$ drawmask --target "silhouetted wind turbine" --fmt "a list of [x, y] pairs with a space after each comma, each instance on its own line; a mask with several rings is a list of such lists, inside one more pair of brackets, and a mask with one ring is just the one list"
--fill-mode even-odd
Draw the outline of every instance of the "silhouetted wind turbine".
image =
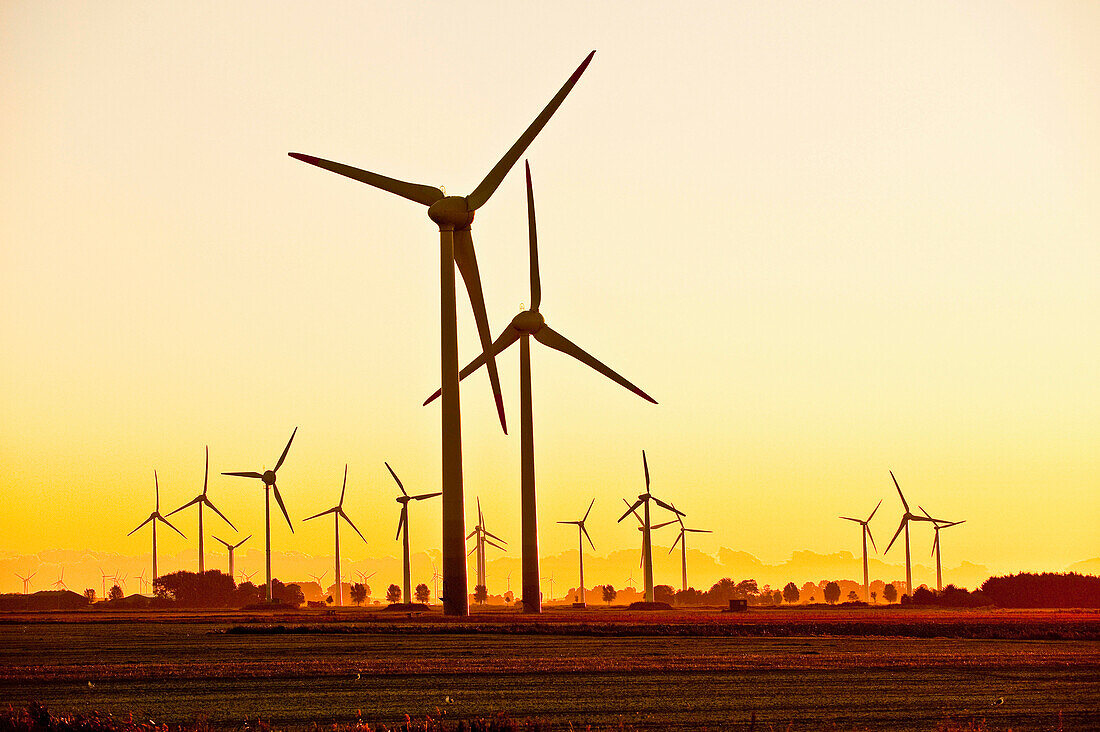
[[540, 578], [544, 581], [547, 581], [549, 585], [549, 599], [551, 602], [554, 598], [553, 591], [554, 577], [552, 571], [548, 577]]
[[[525, 162], [529, 228], [531, 308], [518, 313], [496, 341], [459, 373], [460, 381], [518, 341], [520, 346], [521, 448], [521, 529], [523, 602], [524, 612], [536, 613], [541, 611], [534, 457], [532, 393], [531, 386], [530, 341], [532, 336], [542, 344], [574, 358], [651, 403], [657, 404], [649, 395], [548, 326], [539, 309], [541, 301], [541, 286], [538, 261], [536, 227], [530, 169]], [[429, 403], [440, 395], [438, 391], [424, 402]]]
[[[936, 557], [937, 579], [937, 591], [942, 591], [941, 547], [939, 538], [940, 530], [946, 528], [958, 525], [966, 522], [965, 520], [953, 522], [949, 522], [938, 519], [933, 519], [935, 534], [932, 549], [932, 554]], [[917, 507], [929, 518], [933, 518], [922, 507]]]
[[476, 537], [474, 547], [467, 555], [476, 553], [476, 585], [487, 587], [486, 572], [486, 555], [485, 548], [486, 544], [505, 552], [505, 548], [493, 542], [494, 539], [505, 545], [507, 542], [488, 531], [485, 526], [484, 517], [480, 505], [479, 497], [477, 501], [478, 515], [478, 521], [473, 531], [466, 536], [467, 540]]
[[245, 543], [252, 536], [251, 534], [235, 544], [231, 544], [215, 536], [213, 538], [222, 544], [227, 548], [229, 556], [228, 570], [230, 579], [234, 577], [234, 556], [235, 550]]
[[250, 582], [255, 575], [259, 571], [253, 571], [252, 573], [242, 572], [240, 576], [243, 578], [243, 581]]
[[[442, 495], [442, 492], [416, 495], [410, 496], [405, 490], [401, 481], [387, 462], [385, 464], [403, 494], [395, 500], [401, 505], [401, 511], [396, 539], [403, 538], [403, 597], [406, 604], [412, 604], [413, 600], [411, 580], [411, 569], [409, 539], [408, 505], [410, 501], [419, 501]], [[444, 594], [447, 592], [445, 579]], [[462, 556], [465, 560], [465, 551]]]
[[64, 566], [60, 566], [60, 571], [59, 578], [53, 584], [53, 588], [60, 590], [68, 590], [67, 586], [64, 582]]
[[637, 501], [620, 517], [619, 523], [641, 505], [644, 510], [644, 529], [643, 533], [644, 563], [645, 602], [649, 603], [654, 602], [654, 592], [653, 588], [651, 532], [653, 528], [651, 521], [650, 505], [651, 501], [679, 516], [685, 515], [671, 505], [660, 500], [653, 496], [650, 491], [650, 476], [645, 451], [642, 451], [646, 486], [646, 492], [639, 495]]
[[155, 582], [158, 576], [157, 539], [157, 521], [161, 521], [185, 538], [187, 537], [177, 528], [168, 521], [159, 511], [159, 482], [156, 471], [154, 469], [155, 497], [155, 510], [149, 515], [150, 516], [126, 536], [130, 536], [147, 524], [152, 523], [152, 580]]
[[676, 519], [679, 523], [680, 527], [679, 533], [669, 550], [670, 555], [679, 542], [682, 550], [682, 590], [686, 591], [688, 588], [686, 555], [687, 554], [686, 541], [686, 533], [714, 533], [710, 530], [706, 530], [686, 528], [682, 520], [682, 516], [678, 514]]
[[236, 527], [227, 519], [207, 497], [209, 465], [209, 449], [206, 445], [206, 452], [203, 488], [201, 493], [187, 503], [170, 512], [168, 517], [193, 505], [198, 505], [198, 565], [200, 574], [205, 573], [204, 552], [203, 507], [207, 506], [212, 510], [236, 531]]
[[272, 587], [271, 556], [270, 498], [273, 493], [292, 533], [294, 533], [293, 527], [280, 493], [276, 484], [276, 473], [283, 463], [296, 433], [297, 427], [296, 426], [273, 470], [266, 470], [262, 473], [252, 471], [236, 472], [225, 472], [221, 474], [240, 477], [254, 478], [262, 480], [265, 488], [265, 521], [267, 601], [272, 602], [273, 598]]
[[319, 590], [322, 594], [322, 597], [325, 593], [325, 588], [323, 584], [323, 579], [327, 574], [327, 570], [319, 575], [308, 573], [307, 574], [318, 586]]
[[366, 544], [365, 538], [343, 510], [342, 505], [346, 491], [347, 473], [347, 465], [345, 465], [344, 479], [339, 502], [336, 506], [309, 517], [303, 520], [310, 520], [326, 514], [333, 514], [335, 527], [335, 575], [337, 588], [336, 595], [336, 606], [342, 606], [342, 585], [340, 567], [340, 544], [339, 531], [340, 519], [343, 518]]
[[558, 521], [557, 523], [562, 524], [575, 525], [578, 529], [579, 557], [580, 604], [586, 604], [583, 566], [583, 542], [586, 537], [594, 551], [594, 546], [585, 526], [585, 522], [589, 515], [594, 503], [594, 497], [582, 519], [573, 521]]
[[873, 548], [877, 551], [869, 526], [869, 522], [883, 501], [881, 499], [866, 520], [861, 520], [856, 518], [841, 516], [841, 519], [852, 521], [861, 525], [863, 567], [864, 585], [864, 602], [870, 602], [869, 587], [868, 555], [867, 550], [867, 541], [870, 537]]
[[913, 521], [922, 521], [936, 523], [932, 518], [912, 513], [896, 479], [891, 471], [889, 471], [905, 509], [898, 528], [883, 554], [887, 553], [904, 528], [905, 535], [906, 561], [906, 594], [912, 597], [913, 590], [911, 578], [910, 540], [909, 523]]
[[[623, 503], [627, 506], [629, 511], [634, 515], [639, 524], [637, 528], [641, 545], [639, 564], [639, 570], [645, 567], [646, 550], [645, 522], [641, 515], [638, 514], [636, 508], [631, 505], [629, 501], [623, 498]], [[651, 526], [651, 530], [655, 530], [676, 523], [679, 518], [678, 516], [672, 520]]]
[[[467, 589], [459, 391], [455, 284], [454, 269], [457, 264], [469, 294], [483, 351], [489, 351], [491, 339], [470, 227], [476, 211], [488, 201], [506, 175], [562, 103], [591, 61], [594, 50], [580, 65], [549, 103], [469, 196], [447, 196], [439, 188], [401, 181], [339, 163], [297, 153], [288, 153], [292, 157], [389, 192], [428, 207], [428, 216], [438, 226], [440, 235], [441, 308], [441, 383], [444, 394], [442, 413], [442, 473], [443, 515], [442, 539], [444, 571], [444, 611], [450, 615], [467, 615], [469, 611]], [[502, 427], [507, 430], [495, 361], [490, 354], [488, 372]]]
[[23, 593], [24, 595], [28, 594], [29, 584], [32, 578], [37, 574], [37, 569], [36, 571], [25, 577], [16, 572], [15, 574], [23, 583]]
[[144, 567], [140, 574], [135, 578], [138, 582], [139, 588], [139, 593], [143, 593], [143, 589], [146, 587], [151, 587], [150, 583], [145, 577], [144, 571], [145, 573]]

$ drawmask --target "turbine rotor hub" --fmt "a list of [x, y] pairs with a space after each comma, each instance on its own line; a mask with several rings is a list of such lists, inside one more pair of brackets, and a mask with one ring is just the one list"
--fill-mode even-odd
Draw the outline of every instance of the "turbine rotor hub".
[[512, 325], [521, 333], [530, 335], [535, 333], [542, 329], [545, 325], [545, 319], [539, 312], [531, 310], [526, 310], [517, 314], [512, 321]]
[[428, 214], [432, 221], [438, 225], [441, 231], [446, 230], [461, 230], [469, 227], [474, 218], [474, 212], [468, 209], [466, 198], [457, 196], [448, 196], [437, 201], [429, 207]]
[[266, 486], [271, 486], [275, 485], [276, 481], [276, 475], [275, 471], [271, 470], [266, 470], [262, 476], [262, 480]]

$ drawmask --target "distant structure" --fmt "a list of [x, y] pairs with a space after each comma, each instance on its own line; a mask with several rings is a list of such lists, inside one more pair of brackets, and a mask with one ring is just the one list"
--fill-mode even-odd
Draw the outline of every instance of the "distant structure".
[[[491, 337], [471, 233], [474, 212], [488, 201], [503, 179], [564, 100], [593, 58], [594, 50], [579, 66], [548, 104], [469, 196], [446, 196], [440, 188], [398, 180], [342, 164], [298, 153], [288, 153], [291, 157], [381, 189], [428, 207], [428, 217], [438, 226], [440, 237], [442, 439], [442, 542], [444, 585], [444, 612], [449, 615], [469, 615], [465, 538], [457, 338], [457, 313], [454, 271], [456, 264], [466, 285], [483, 351], [490, 352]], [[497, 369], [493, 354], [489, 353], [487, 369], [502, 428], [507, 431]]]
[[[633, 514], [639, 524], [637, 528], [639, 533], [640, 549], [639, 570], [644, 569], [647, 554], [646, 539], [645, 533], [646, 531], [645, 521], [629, 501], [623, 498], [623, 503], [628, 507], [628, 511]], [[672, 520], [651, 526], [650, 529], [655, 530], [677, 523], [678, 516]], [[634, 584], [635, 581], [631, 574], [623, 585], [632, 589], [636, 589]]]
[[235, 550], [252, 537], [251, 534], [235, 544], [232, 544], [216, 536], [212, 537], [227, 548], [229, 557], [228, 560], [228, 571], [230, 579], [234, 577], [234, 558]]
[[336, 606], [342, 606], [342, 576], [340, 568], [340, 538], [339, 533], [340, 519], [343, 518], [366, 544], [365, 538], [346, 514], [342, 507], [346, 489], [348, 467], [346, 463], [344, 474], [343, 484], [339, 502], [336, 506], [304, 519], [304, 521], [310, 520], [326, 514], [332, 514], [334, 518], [335, 542], [335, 579], [336, 585], [335, 602]]
[[678, 514], [676, 518], [680, 527], [679, 533], [669, 550], [669, 554], [671, 554], [678, 542], [681, 546], [682, 554], [682, 591], [688, 590], [687, 567], [687, 557], [686, 534], [691, 533], [714, 533], [710, 530], [706, 530], [690, 528], [685, 527], [682, 516]]
[[156, 471], [154, 469], [155, 499], [155, 508], [149, 517], [126, 536], [131, 536], [140, 529], [147, 524], [152, 524], [152, 579], [155, 584], [158, 574], [157, 535], [157, 521], [162, 522], [175, 531], [182, 537], [187, 538], [184, 534], [167, 520], [159, 511], [159, 482]]
[[137, 580], [139, 589], [139, 593], [144, 593], [145, 590], [151, 588], [151, 583], [146, 579], [145, 575], [145, 571], [143, 568], [141, 572], [135, 579]]
[[841, 519], [855, 522], [861, 525], [863, 569], [863, 586], [864, 602], [870, 602], [869, 585], [868, 555], [867, 550], [867, 540], [870, 538], [873, 548], [877, 551], [869, 526], [869, 522], [873, 517], [882, 502], [881, 498], [878, 503], [866, 520], [861, 520], [856, 518], [841, 516]]
[[23, 589], [22, 593], [25, 595], [29, 594], [29, 586], [30, 582], [37, 573], [37, 570], [27, 576], [23, 576], [16, 572], [15, 575], [22, 581], [23, 585]]
[[932, 518], [912, 513], [896, 479], [891, 469], [890, 474], [905, 510], [898, 528], [883, 554], [887, 553], [904, 528], [905, 535], [906, 575], [906, 594], [912, 597], [913, 589], [911, 575], [910, 534], [909, 523], [913, 521], [936, 523]]
[[209, 449], [206, 445], [205, 456], [205, 466], [203, 486], [202, 492], [189, 502], [170, 512], [168, 517], [193, 505], [198, 505], [198, 571], [201, 575], [205, 572], [204, 549], [203, 506], [207, 506], [226, 522], [236, 532], [236, 527], [217, 508], [207, 497], [209, 466]]
[[558, 521], [559, 524], [576, 525], [578, 529], [579, 572], [580, 595], [578, 605], [586, 605], [583, 565], [583, 544], [586, 537], [594, 552], [594, 545], [584, 525], [594, 504], [595, 498], [593, 498], [582, 519], [573, 521]]
[[654, 589], [652, 567], [652, 556], [651, 535], [652, 527], [651, 520], [650, 501], [681, 517], [685, 515], [671, 505], [660, 500], [653, 496], [650, 491], [650, 476], [645, 451], [642, 451], [645, 478], [646, 492], [639, 495], [637, 501], [620, 517], [619, 523], [639, 507], [643, 507], [644, 522], [643, 541], [643, 549], [644, 553], [643, 562], [644, 566], [643, 570], [645, 589], [645, 602], [650, 603], [654, 602]]
[[[407, 604], [411, 604], [413, 600], [411, 580], [411, 560], [410, 556], [408, 506], [410, 501], [419, 501], [443, 495], [439, 492], [410, 496], [405, 490], [401, 481], [387, 462], [386, 466], [401, 491], [402, 495], [395, 500], [401, 505], [401, 510], [396, 539], [403, 539], [403, 598]], [[465, 558], [465, 552], [463, 552], [463, 561]]]
[[[942, 575], [941, 554], [940, 531], [943, 529], [959, 525], [967, 521], [963, 520], [954, 522], [949, 522], [938, 519], [933, 519], [934, 523], [934, 539], [932, 549], [932, 553], [936, 559], [937, 583], [937, 591], [942, 591]], [[931, 517], [924, 509], [919, 507], [926, 516]]]
[[[486, 545], [491, 546], [501, 551], [505, 551], [504, 547], [494, 543], [494, 540], [503, 544], [507, 542], [488, 531], [485, 526], [479, 498], [477, 499], [478, 521], [473, 531], [469, 533], [465, 539], [475, 538], [475, 546], [469, 553], [475, 555], [476, 577], [476, 586], [487, 586], [486, 573]], [[433, 563], [433, 574], [435, 573], [434, 562]]]
[[287, 444], [273, 469], [262, 472], [247, 471], [241, 472], [224, 472], [223, 475], [260, 479], [263, 483], [265, 490], [265, 523], [267, 600], [270, 604], [273, 600], [271, 561], [270, 497], [273, 492], [292, 534], [294, 532], [293, 526], [280, 493], [276, 484], [277, 472], [285, 460], [290, 447], [296, 434], [296, 426]]

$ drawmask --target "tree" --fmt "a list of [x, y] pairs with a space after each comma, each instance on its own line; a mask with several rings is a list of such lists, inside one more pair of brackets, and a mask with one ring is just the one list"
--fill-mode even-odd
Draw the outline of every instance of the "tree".
[[95, 602], [96, 594], [95, 590], [93, 588], [89, 588], [84, 591], [83, 595], [89, 603]]
[[848, 602], [858, 602], [859, 598], [858, 594], [853, 590], [848, 592], [847, 599]]
[[735, 590], [735, 599], [749, 599], [757, 595], [759, 591], [756, 580], [752, 579], [747, 579], [737, 583]]
[[[187, 571], [180, 571], [160, 576], [154, 582], [154, 594], [160, 597], [170, 598], [180, 605], [187, 607], [230, 607], [237, 603], [239, 593], [231, 577], [216, 570], [210, 570], [201, 574]], [[262, 598], [248, 598], [244, 604], [261, 601]]]
[[662, 602], [670, 604], [674, 603], [675, 591], [670, 585], [656, 585], [654, 588], [654, 598], [656, 602]]
[[361, 583], [356, 583], [352, 585], [350, 592], [350, 597], [356, 604], [358, 606], [366, 599], [367, 595], [366, 587]]
[[487, 601], [488, 595], [487, 589], [485, 585], [476, 585], [474, 592], [474, 599], [479, 604], [483, 604]]
[[783, 599], [788, 603], [793, 604], [799, 600], [800, 594], [798, 589], [793, 582], [788, 582], [783, 589]]
[[883, 587], [883, 598], [888, 603], [894, 603], [897, 599], [897, 589], [891, 582]]
[[831, 604], [835, 603], [840, 597], [840, 589], [839, 584], [834, 581], [829, 581], [824, 590], [824, 597], [826, 601]]
[[871, 596], [872, 602], [873, 604], [877, 604], [877, 592], [871, 592]]
[[604, 602], [609, 605], [615, 599], [617, 592], [611, 584], [603, 585], [602, 594]]
[[415, 596], [418, 603], [428, 603], [431, 597], [431, 589], [424, 583], [419, 583], [415, 589]]
[[401, 588], [395, 584], [391, 584], [387, 590], [386, 597], [387, 602], [394, 604], [400, 602], [401, 598]]
[[111, 588], [108, 593], [108, 600], [119, 600], [123, 599], [123, 593], [121, 589], [118, 584], [114, 584]]
[[729, 600], [736, 598], [737, 586], [732, 579], [728, 578], [722, 578], [715, 583], [707, 593], [707, 602], [711, 604], [725, 605]]

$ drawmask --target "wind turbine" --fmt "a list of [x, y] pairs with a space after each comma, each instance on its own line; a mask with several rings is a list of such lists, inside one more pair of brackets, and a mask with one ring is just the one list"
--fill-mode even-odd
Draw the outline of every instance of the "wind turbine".
[[841, 519], [852, 521], [861, 525], [862, 545], [863, 556], [864, 596], [865, 602], [870, 602], [869, 587], [868, 557], [867, 550], [867, 541], [869, 537], [873, 547], [877, 553], [877, 547], [874, 542], [869, 526], [869, 522], [883, 501], [881, 499], [866, 520], [861, 520], [856, 518], [841, 516]]
[[271, 556], [270, 497], [273, 492], [292, 534], [294, 533], [292, 524], [276, 484], [276, 473], [283, 463], [296, 433], [297, 427], [295, 427], [289, 440], [274, 468], [260, 473], [252, 471], [240, 472], [226, 472], [221, 474], [233, 476], [262, 479], [265, 490], [265, 518], [267, 601], [272, 602], [273, 598], [272, 589]]
[[[521, 455], [521, 490], [522, 578], [524, 612], [537, 613], [541, 610], [534, 458], [533, 419], [530, 352], [530, 338], [574, 358], [651, 403], [657, 404], [649, 395], [548, 326], [539, 309], [541, 302], [541, 286], [537, 250], [537, 239], [532, 187], [529, 165], [525, 161], [529, 228], [531, 307], [518, 313], [496, 341], [459, 373], [460, 380], [492, 360], [518, 340], [520, 345]], [[440, 395], [438, 391], [424, 402], [429, 403]]]
[[333, 514], [335, 527], [335, 579], [337, 587], [336, 596], [336, 606], [342, 606], [342, 576], [340, 570], [340, 544], [339, 531], [340, 519], [343, 518], [366, 544], [365, 538], [343, 510], [342, 505], [345, 496], [347, 477], [347, 467], [346, 463], [342, 489], [339, 503], [335, 506], [305, 519], [310, 520], [326, 514]]
[[[628, 500], [623, 499], [624, 505], [628, 506], [629, 511], [634, 515], [639, 524], [637, 528], [641, 544], [639, 564], [639, 570], [645, 567], [646, 550], [645, 522], [641, 515], [638, 514], [636, 508], [632, 507]], [[679, 516], [672, 520], [651, 526], [651, 530], [655, 530], [676, 523]]]
[[235, 550], [245, 543], [252, 535], [250, 534], [238, 543], [232, 544], [215, 536], [213, 538], [222, 544], [227, 548], [229, 556], [229, 563], [228, 567], [229, 573], [229, 577], [233, 579], [234, 573], [234, 556]]
[[585, 527], [585, 522], [589, 515], [594, 503], [594, 497], [582, 519], [574, 521], [558, 521], [557, 523], [561, 524], [576, 525], [578, 529], [579, 555], [580, 605], [586, 604], [583, 568], [583, 547], [584, 539], [587, 538], [594, 552], [594, 545]]
[[541, 578], [541, 580], [548, 582], [549, 586], [549, 595], [548, 600], [553, 601], [554, 597], [553, 593], [553, 589], [554, 579], [552, 571], [548, 577]]
[[479, 497], [477, 501], [478, 515], [478, 522], [473, 531], [466, 536], [467, 540], [476, 536], [475, 547], [468, 553], [472, 554], [476, 552], [476, 584], [480, 586], [487, 586], [486, 577], [486, 555], [485, 548], [486, 544], [505, 552], [505, 548], [497, 544], [493, 540], [499, 541], [503, 544], [507, 542], [486, 530], [483, 514], [480, 505]]
[[[948, 522], [937, 519], [933, 519], [935, 532], [932, 550], [932, 554], [935, 555], [937, 572], [937, 591], [942, 591], [941, 547], [939, 536], [940, 530], [946, 528], [958, 525], [966, 522], [965, 520], [953, 522]], [[917, 507], [929, 518], [933, 518], [922, 507]]]
[[669, 550], [670, 555], [679, 542], [682, 550], [682, 590], [686, 591], [688, 588], [687, 574], [686, 547], [686, 533], [714, 533], [710, 530], [705, 530], [689, 528], [685, 527], [681, 515], [677, 515], [676, 519], [679, 523], [680, 529], [679, 533]]
[[143, 593], [143, 589], [147, 587], [151, 587], [150, 583], [145, 577], [145, 572], [144, 567], [141, 572], [135, 579], [137, 580], [139, 588], [139, 593]]
[[642, 451], [646, 486], [646, 492], [639, 495], [637, 501], [618, 519], [619, 523], [641, 505], [644, 510], [644, 528], [643, 535], [645, 602], [650, 603], [654, 602], [654, 589], [652, 571], [652, 557], [651, 534], [652, 528], [650, 506], [651, 501], [680, 517], [685, 515], [674, 507], [653, 496], [650, 491], [650, 476], [645, 451]]
[[[395, 500], [402, 506], [396, 538], [402, 538], [403, 532], [403, 567], [404, 571], [403, 580], [403, 597], [406, 604], [412, 604], [411, 583], [411, 573], [409, 539], [409, 530], [408, 507], [409, 502], [414, 500], [419, 501], [442, 495], [440, 492], [410, 496], [405, 490], [401, 481], [387, 462], [385, 464], [403, 494]], [[445, 575], [444, 582], [444, 594], [447, 595], [447, 580]], [[465, 552], [463, 552], [463, 561], [465, 558]], [[445, 602], [450, 598], [445, 598]]]
[[55, 581], [52, 586], [58, 590], [68, 590], [67, 586], [64, 582], [64, 566], [61, 566], [58, 580]]
[[325, 589], [323, 583], [323, 579], [327, 574], [327, 570], [319, 575], [308, 573], [307, 574], [318, 586], [320, 591], [323, 599], [325, 593]]
[[152, 527], [152, 578], [154, 583], [158, 576], [157, 543], [157, 521], [162, 522], [185, 538], [187, 537], [177, 528], [168, 521], [159, 511], [159, 482], [156, 471], [154, 469], [155, 497], [155, 510], [149, 515], [150, 516], [126, 536], [132, 535], [144, 526], [151, 523]]
[[201, 575], [205, 572], [204, 551], [203, 506], [207, 506], [226, 522], [236, 532], [236, 527], [227, 519], [207, 497], [209, 466], [209, 449], [206, 445], [206, 452], [203, 489], [201, 493], [187, 503], [170, 512], [168, 517], [193, 505], [198, 505], [198, 570]]
[[24, 595], [28, 594], [29, 584], [32, 578], [37, 574], [37, 569], [36, 571], [25, 577], [16, 572], [15, 574], [23, 583], [23, 593]]
[[102, 598], [106, 599], [107, 595], [106, 584], [106, 579], [116, 579], [111, 576], [106, 574], [102, 569], [102, 567], [99, 568], [101, 574], [102, 592]]
[[251, 582], [252, 578], [259, 572], [254, 570], [252, 573], [242, 572], [240, 576], [242, 577], [244, 582]]
[[[594, 50], [580, 65], [527, 129], [468, 196], [447, 196], [440, 188], [405, 182], [342, 164], [298, 153], [289, 153], [291, 157], [370, 185], [428, 207], [428, 216], [438, 226], [440, 237], [441, 333], [442, 437], [442, 483], [443, 503], [442, 538], [444, 573], [444, 612], [449, 615], [467, 615], [469, 611], [467, 588], [459, 389], [457, 339], [457, 314], [454, 271], [456, 264], [466, 285], [483, 351], [489, 351], [491, 338], [471, 232], [475, 212], [489, 200], [503, 179], [565, 99], [593, 58]], [[490, 354], [487, 369], [502, 428], [507, 429], [495, 360]]]
[[896, 479], [891, 471], [889, 471], [905, 509], [898, 528], [883, 554], [887, 553], [904, 528], [905, 535], [906, 563], [906, 592], [911, 598], [913, 591], [911, 577], [910, 540], [909, 522], [914, 521], [920, 521], [936, 523], [934, 519], [912, 513]]

